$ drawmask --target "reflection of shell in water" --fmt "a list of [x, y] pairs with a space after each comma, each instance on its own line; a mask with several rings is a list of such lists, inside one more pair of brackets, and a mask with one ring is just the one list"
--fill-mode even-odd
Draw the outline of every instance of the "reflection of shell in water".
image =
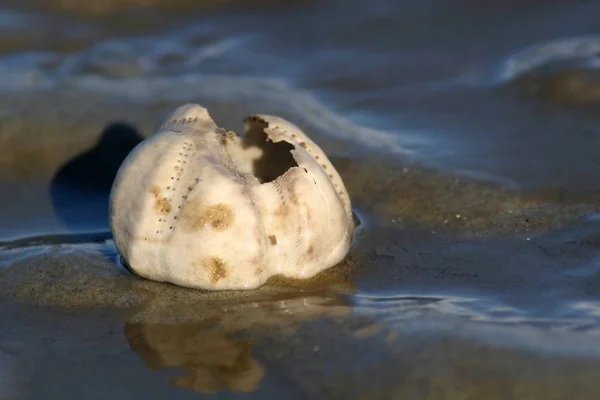
[[322, 150], [294, 125], [278, 117], [259, 115], [246, 118], [244, 138], [217, 127], [205, 109], [196, 105], [186, 105], [177, 109], [156, 134], [136, 147], [121, 166], [111, 193], [111, 227], [119, 253], [134, 272], [149, 279], [170, 282], [184, 286], [209, 289], [247, 289], [259, 287], [270, 277], [278, 274], [292, 278], [309, 278], [343, 260], [349, 248], [354, 228], [350, 201], [341, 178]]
[[[236, 296], [236, 301], [210, 301], [203, 292], [183, 293], [179, 296], [157, 296], [135, 315], [125, 326], [125, 335], [133, 351], [138, 354], [149, 369], [182, 368], [187, 374], [174, 380], [175, 385], [205, 393], [221, 391], [248, 392], [256, 390], [267, 372], [260, 362], [252, 359], [250, 343], [233, 338], [240, 332], [247, 332], [250, 328], [255, 333], [276, 331], [280, 333], [293, 331], [301, 322], [320, 317], [334, 318], [349, 315], [351, 308], [342, 296], [333, 294], [305, 296], [301, 293], [275, 292], [267, 287], [256, 292], [247, 292], [251, 296]], [[172, 295], [180, 291], [177, 287], [175, 292], [169, 291]]]
[[125, 333], [133, 351], [137, 353], [150, 369], [169, 368], [182, 368], [186, 370], [186, 375], [178, 378], [173, 382], [177, 386], [190, 389], [205, 393], [210, 393], [226, 390], [237, 392], [251, 392], [257, 389], [265, 373], [264, 368], [250, 356], [250, 345], [244, 341], [231, 339], [220, 333], [203, 330], [203, 325], [193, 324], [152, 324], [134, 323], [125, 325]]

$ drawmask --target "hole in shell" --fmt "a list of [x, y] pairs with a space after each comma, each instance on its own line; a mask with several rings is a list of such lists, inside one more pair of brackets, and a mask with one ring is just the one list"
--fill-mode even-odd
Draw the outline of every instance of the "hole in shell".
[[267, 126], [265, 122], [253, 120], [248, 126], [243, 141], [244, 149], [253, 149], [258, 148], [262, 154], [259, 158], [254, 159], [252, 163], [252, 173], [257, 178], [260, 183], [267, 183], [275, 180], [286, 172], [291, 168], [298, 166], [291, 153], [294, 148], [292, 144], [285, 141], [275, 142], [271, 141], [264, 130]]

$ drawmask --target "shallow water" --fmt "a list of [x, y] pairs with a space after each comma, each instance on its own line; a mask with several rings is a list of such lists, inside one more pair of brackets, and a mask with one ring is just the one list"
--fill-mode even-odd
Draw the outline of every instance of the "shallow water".
[[[593, 2], [530, 1], [526, 2], [429, 1], [215, 2], [108, 1], [87, 3], [32, 0], [6, 3], [0, 11], [0, 191], [3, 195], [0, 213], [0, 398], [191, 398], [210, 393], [225, 399], [243, 392], [254, 398], [363, 398], [460, 399], [597, 399], [600, 394], [600, 273], [599, 162], [597, 157], [600, 95], [600, 6]], [[344, 179], [362, 224], [346, 261], [306, 283], [275, 278], [257, 292], [207, 293], [144, 281], [130, 275], [120, 264], [107, 225], [107, 201], [113, 177], [124, 156], [176, 106], [189, 100], [206, 106], [218, 124], [240, 132], [243, 117], [253, 112], [278, 114], [301, 126], [324, 148]]]

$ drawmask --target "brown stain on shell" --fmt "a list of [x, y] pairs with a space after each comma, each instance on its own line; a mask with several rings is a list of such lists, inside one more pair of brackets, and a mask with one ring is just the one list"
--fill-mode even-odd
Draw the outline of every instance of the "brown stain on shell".
[[290, 214], [290, 210], [288, 206], [284, 203], [282, 202], [280, 206], [271, 214], [278, 217], [286, 217]]
[[211, 275], [211, 282], [214, 284], [218, 283], [222, 279], [227, 277], [229, 273], [226, 264], [220, 258], [214, 257], [204, 262], [204, 268], [208, 270]]
[[270, 235], [269, 238], [271, 245], [276, 245], [277, 243], [277, 239], [275, 235]]
[[231, 207], [225, 204], [219, 203], [221, 204], [212, 205], [207, 208], [204, 214], [206, 221], [211, 224], [212, 228], [216, 230], [223, 230], [228, 229], [233, 221], [234, 217], [234, 212]]
[[155, 197], [155, 202], [154, 207], [155, 211], [162, 215], [166, 215], [170, 213], [172, 209], [171, 203], [168, 199], [164, 197], [160, 198], [160, 188], [153, 184], [150, 190], [151, 194]]
[[156, 199], [155, 206], [154, 206], [156, 211], [161, 214], [166, 215], [170, 213], [172, 209], [172, 206], [169, 200], [165, 198], [158, 198], [160, 199]]
[[189, 232], [197, 231], [209, 224], [214, 231], [222, 231], [228, 229], [231, 225], [235, 217], [235, 213], [231, 206], [222, 203], [214, 204], [205, 207], [202, 201], [198, 198], [193, 198], [185, 205], [179, 218], [182, 230]]

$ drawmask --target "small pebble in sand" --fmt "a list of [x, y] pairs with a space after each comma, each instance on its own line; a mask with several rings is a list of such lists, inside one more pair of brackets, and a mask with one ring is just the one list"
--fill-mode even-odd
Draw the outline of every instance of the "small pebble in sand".
[[245, 119], [245, 133], [243, 137], [218, 127], [204, 108], [198, 105], [189, 104], [178, 108], [165, 122], [158, 132], [138, 145], [129, 155], [121, 166], [112, 188], [110, 202], [110, 224], [117, 249], [130, 270], [147, 279], [169, 282], [182, 286], [215, 290], [257, 288], [273, 275], [281, 275], [292, 278], [309, 278], [341, 261], [346, 255], [351, 244], [354, 227], [350, 199], [341, 178], [323, 151], [298, 127], [280, 118], [266, 115], [255, 115]]

